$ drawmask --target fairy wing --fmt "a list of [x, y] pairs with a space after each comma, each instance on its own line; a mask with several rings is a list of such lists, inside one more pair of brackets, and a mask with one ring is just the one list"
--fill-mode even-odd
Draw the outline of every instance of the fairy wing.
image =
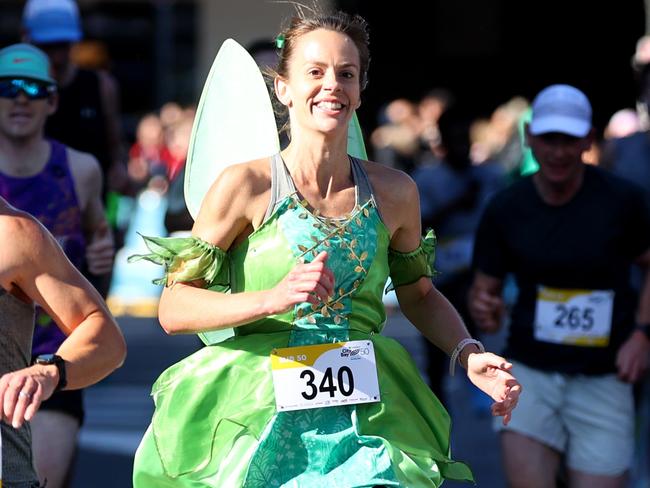
[[272, 106], [265, 82], [255, 61], [243, 47], [232, 39], [227, 39], [222, 45], [213, 63], [202, 91], [193, 126], [186, 164], [184, 191], [187, 207], [192, 217], [196, 218], [203, 199], [212, 184], [223, 170], [230, 165], [273, 155], [280, 150], [279, 139]]
[[366, 151], [361, 128], [355, 111], [350, 122], [348, 130], [348, 153], [353, 156], [364, 161], [368, 159]]
[[[231, 165], [272, 155], [280, 150], [278, 134], [270, 98], [262, 75], [256, 63], [247, 51], [233, 39], [227, 39], [220, 48], [210, 70], [201, 94], [192, 130], [185, 171], [184, 194], [187, 207], [192, 217], [196, 219], [202, 202], [209, 189], [221, 172]], [[232, 328], [198, 334], [206, 344], [213, 344], [224, 340], [233, 335]]]

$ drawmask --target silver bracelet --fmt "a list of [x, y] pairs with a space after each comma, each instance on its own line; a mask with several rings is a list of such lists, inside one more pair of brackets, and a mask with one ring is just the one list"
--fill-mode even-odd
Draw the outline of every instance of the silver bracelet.
[[460, 354], [465, 347], [470, 344], [474, 344], [478, 347], [480, 352], [483, 353], [485, 352], [485, 348], [481, 342], [472, 338], [465, 338], [460, 341], [456, 346], [452, 352], [450, 357], [449, 372], [451, 376], [454, 376], [456, 363], [458, 361], [460, 364]]

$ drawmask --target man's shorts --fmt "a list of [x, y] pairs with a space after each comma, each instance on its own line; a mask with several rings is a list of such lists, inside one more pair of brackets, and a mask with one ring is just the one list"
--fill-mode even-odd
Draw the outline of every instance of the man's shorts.
[[53, 393], [51, 397], [44, 401], [38, 409], [42, 411], [57, 411], [69, 415], [78, 420], [80, 426], [83, 424], [84, 418], [83, 397], [82, 390], [64, 390]]
[[634, 405], [631, 385], [622, 382], [613, 374], [593, 376], [561, 374], [534, 369], [512, 360], [514, 375], [522, 386], [523, 390], [508, 426], [503, 426], [501, 417], [495, 417], [494, 425], [496, 430], [508, 430], [522, 434], [565, 454], [567, 467], [588, 474], [614, 476], [620, 475], [632, 467], [634, 444]]

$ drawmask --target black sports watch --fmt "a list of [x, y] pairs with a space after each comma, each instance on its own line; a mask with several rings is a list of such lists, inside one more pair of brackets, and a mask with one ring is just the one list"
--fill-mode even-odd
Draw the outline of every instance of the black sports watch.
[[33, 364], [50, 365], [55, 365], [58, 370], [59, 378], [58, 383], [54, 391], [59, 391], [65, 388], [67, 384], [67, 380], [66, 371], [65, 361], [59, 356], [55, 354], [41, 354], [36, 357]]
[[643, 324], [637, 324], [635, 330], [638, 330], [642, 332], [650, 342], [650, 323], [645, 323]]

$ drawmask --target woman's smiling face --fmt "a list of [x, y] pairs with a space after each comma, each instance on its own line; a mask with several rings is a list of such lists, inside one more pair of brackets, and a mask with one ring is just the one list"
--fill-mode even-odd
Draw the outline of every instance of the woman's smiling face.
[[297, 41], [289, 63], [289, 79], [276, 78], [276, 92], [280, 101], [289, 108], [292, 127], [299, 126], [306, 129], [327, 133], [345, 129], [354, 111], [359, 107], [361, 89], [359, 52], [353, 41], [347, 35], [327, 29], [317, 29], [300, 37]]

